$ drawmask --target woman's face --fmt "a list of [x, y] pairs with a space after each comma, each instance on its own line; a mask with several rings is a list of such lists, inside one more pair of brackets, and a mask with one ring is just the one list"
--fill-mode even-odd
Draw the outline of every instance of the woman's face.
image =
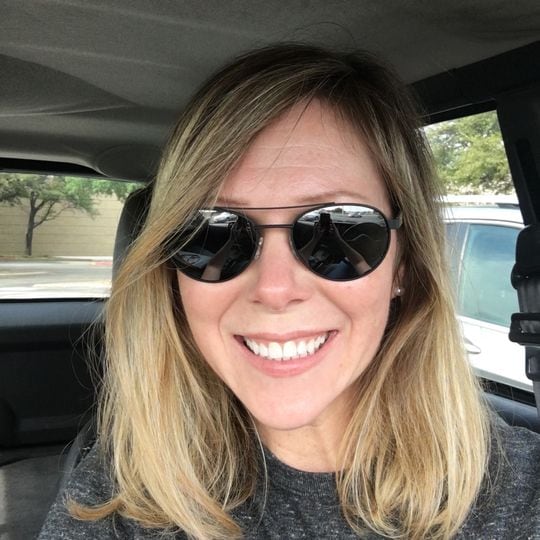
[[[387, 321], [390, 301], [393, 295], [396, 240], [393, 230], [389, 252], [380, 266], [366, 277], [346, 282], [329, 281], [313, 274], [296, 259], [289, 245], [287, 228], [263, 229], [263, 246], [260, 256], [239, 276], [223, 283], [206, 283], [178, 274], [182, 302], [195, 340], [208, 363], [256, 419], [263, 433], [312, 427], [334, 430], [348, 419], [351, 407], [352, 385], [371, 362], [378, 349]], [[378, 208], [388, 217], [393, 217], [384, 185], [364, 143], [326, 107], [313, 101], [302, 114], [303, 106], [295, 107], [263, 131], [248, 149], [239, 164], [225, 181], [219, 199], [221, 206], [276, 207], [335, 201], [365, 203]], [[327, 339], [312, 355], [283, 361], [264, 358], [252, 352], [245, 342], [250, 339], [251, 348], [275, 349], [289, 341], [315, 348], [323, 339]], [[299, 209], [245, 211], [253, 219], [262, 224], [291, 223]]]

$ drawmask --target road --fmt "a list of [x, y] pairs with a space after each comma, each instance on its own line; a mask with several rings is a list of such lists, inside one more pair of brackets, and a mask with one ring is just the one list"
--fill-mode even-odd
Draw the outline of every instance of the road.
[[72, 298], [105, 297], [109, 295], [111, 278], [112, 264], [111, 258], [78, 259], [74, 258], [57, 258], [55, 259], [44, 259], [0, 260], [0, 299], [43, 298]]

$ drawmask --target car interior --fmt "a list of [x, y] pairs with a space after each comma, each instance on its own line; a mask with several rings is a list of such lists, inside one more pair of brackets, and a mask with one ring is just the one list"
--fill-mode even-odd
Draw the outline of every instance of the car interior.
[[[93, 179], [139, 181], [144, 188], [128, 197], [116, 231], [112, 268], [114, 274], [144, 221], [160, 153], [180, 112], [197, 87], [216, 69], [240, 53], [279, 41], [299, 41], [350, 50], [367, 49], [391, 64], [419, 99], [426, 125], [486, 111], [496, 111], [526, 232], [521, 241], [513, 277], [523, 314], [514, 317], [512, 339], [524, 344], [523, 363], [531, 377], [540, 377], [535, 345], [539, 345], [540, 297], [540, 236], [535, 226], [540, 220], [540, 3], [534, 0], [503, 2], [498, 0], [407, 2], [353, 0], [331, 1], [314, 0], [294, 3], [202, 0], [163, 2], [159, 0], [0, 0], [0, 172], [73, 175]], [[35, 538], [52, 501], [94, 436], [92, 421], [99, 378], [101, 346], [99, 331], [106, 298], [70, 298], [59, 289], [55, 298], [0, 298], [0, 538], [8, 540]], [[491, 381], [484, 381], [486, 399], [507, 422], [540, 432], [534, 393]]]

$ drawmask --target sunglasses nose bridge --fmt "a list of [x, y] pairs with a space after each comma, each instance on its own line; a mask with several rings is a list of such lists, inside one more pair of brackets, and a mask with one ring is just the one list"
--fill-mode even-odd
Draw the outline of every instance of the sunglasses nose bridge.
[[261, 254], [264, 241], [264, 238], [260, 231], [263, 229], [289, 229], [289, 244], [290, 248], [295, 256], [297, 257], [297, 254], [293, 244], [292, 231], [294, 224], [267, 224], [265, 225], [256, 225], [255, 228], [259, 234], [258, 233], [258, 237], [257, 244], [253, 260], [258, 260]]

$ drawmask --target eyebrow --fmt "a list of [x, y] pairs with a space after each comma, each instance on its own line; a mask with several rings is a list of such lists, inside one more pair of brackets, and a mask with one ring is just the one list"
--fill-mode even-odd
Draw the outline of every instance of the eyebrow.
[[[335, 192], [322, 192], [313, 196], [304, 197], [296, 201], [297, 204], [290, 206], [251, 207], [249, 202], [239, 199], [219, 199], [216, 203], [217, 206], [235, 209], [233, 208], [248, 209], [270, 209], [293, 208], [299, 208], [312, 206], [322, 204], [343, 204], [347, 202], [353, 202], [354, 200], [359, 198], [359, 195], [348, 191], [339, 191]], [[368, 204], [369, 202], [361, 196], [362, 201]], [[343, 201], [337, 202], [336, 199], [343, 199]]]
[[277, 206], [254, 207], [248, 206], [232, 206], [228, 205], [223, 207], [232, 210], [269, 210], [286, 209], [307, 208], [330, 205], [335, 205], [336, 203], [332, 201], [326, 201], [314, 204], [312, 203], [299, 205]]

